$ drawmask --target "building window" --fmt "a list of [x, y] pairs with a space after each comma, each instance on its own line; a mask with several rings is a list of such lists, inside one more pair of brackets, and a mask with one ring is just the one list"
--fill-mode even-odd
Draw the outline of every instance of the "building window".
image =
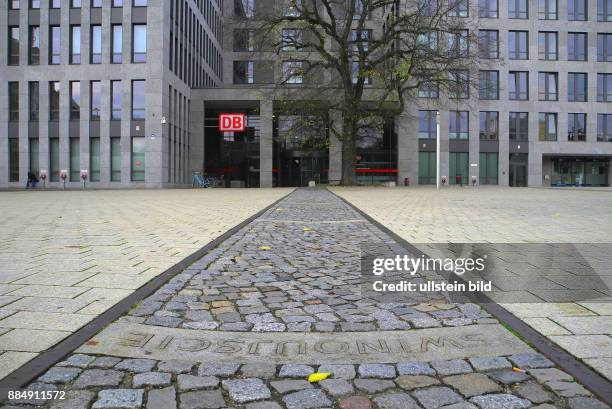
[[436, 184], [436, 167], [437, 163], [436, 156], [436, 152], [421, 151], [419, 154], [419, 175], [418, 183], [421, 185], [432, 184]]
[[597, 114], [597, 141], [602, 142], [612, 142], [612, 114]]
[[100, 182], [100, 137], [90, 138], [90, 153], [89, 160], [90, 158], [89, 175], [89, 180], [93, 182]]
[[58, 121], [60, 114], [60, 82], [55, 81], [53, 82], [49, 82], [49, 121]]
[[39, 82], [29, 82], [29, 87], [28, 94], [29, 100], [29, 121], [39, 121]]
[[460, 30], [458, 31], [448, 33], [448, 50], [450, 55], [456, 58], [464, 58], [468, 56], [469, 50], [469, 30]]
[[352, 82], [353, 84], [357, 84], [361, 77], [363, 80], [363, 84], [366, 85], [370, 85], [371, 83], [371, 79], [367, 72], [362, 72], [359, 67], [359, 61], [353, 61], [352, 64], [351, 68]]
[[9, 121], [19, 121], [19, 82], [8, 82], [9, 102]]
[[420, 83], [418, 90], [418, 97], [423, 98], [439, 98], [439, 83], [436, 81], [424, 81]]
[[82, 3], [81, 0], [71, 0], [71, 8], [81, 8]]
[[[234, 0], [235, 13], [237, 17], [248, 18], [254, 18], [255, 0]], [[178, 11], [178, 6], [177, 9]]]
[[538, 13], [539, 15], [539, 19], [544, 20], [554, 20], [558, 19], [558, 15], [557, 0], [539, 0], [539, 8]]
[[528, 31], [509, 31], [509, 42], [508, 46], [509, 50], [509, 58], [517, 60], [519, 59], [523, 60], [529, 58]]
[[479, 0], [479, 17], [484, 18], [498, 18], [498, 0]]
[[568, 141], [586, 141], [586, 114], [582, 113], [569, 113], [568, 116]]
[[55, 182], [59, 181], [60, 161], [60, 149], [59, 138], [49, 138], [49, 179], [51, 182]]
[[597, 73], [597, 102], [612, 102], [612, 74], [608, 73]]
[[57, 65], [61, 63], [61, 30], [60, 26], [50, 26], [49, 33], [50, 40], [49, 43], [49, 64], [53, 65]]
[[539, 72], [538, 78], [539, 100], [544, 101], [558, 101], [558, 74], [554, 72]]
[[[351, 31], [351, 42], [353, 51], [358, 52], [360, 45], [363, 50], [367, 52], [369, 48], [369, 42], [371, 35], [371, 30], [355, 30], [355, 29]], [[301, 42], [301, 36], [300, 39]]]
[[301, 46], [302, 42], [302, 29], [290, 29], [284, 28], [281, 33], [281, 51], [294, 51], [298, 50]]
[[234, 70], [234, 84], [254, 84], [254, 61], [234, 61]]
[[498, 153], [494, 152], [489, 153], [481, 152], [479, 155], [479, 183], [482, 185], [498, 185]]
[[557, 113], [539, 113], [539, 141], [557, 141]]
[[133, 80], [131, 86], [132, 84], [132, 99], [131, 103], [132, 109], [132, 119], [137, 120], [145, 120], [145, 80]]
[[121, 157], [121, 137], [110, 137], [110, 180], [113, 182], [117, 182], [121, 181], [121, 168], [122, 164]]
[[131, 137], [131, 181], [145, 181], [145, 137]]
[[418, 138], [423, 139], [436, 139], [437, 129], [436, 117], [438, 111], [432, 110], [419, 110], [419, 125]]
[[286, 61], [282, 63], [283, 81], [287, 84], [303, 84], [304, 80], [303, 75], [303, 61]]
[[29, 65], [40, 65], [40, 26], [29, 26]]
[[112, 7], [123, 7], [123, 0], [112, 0]]
[[529, 19], [528, 12], [528, 0], [508, 0], [508, 11], [510, 19]]
[[468, 0], [451, 0], [449, 6], [448, 16], [455, 17], [468, 17], [469, 13]]
[[78, 182], [80, 179], [80, 138], [76, 137], [70, 137], [69, 140], [69, 182]]
[[9, 182], [19, 182], [19, 138], [13, 137], [8, 137], [9, 147]]
[[418, 15], [423, 16], [432, 16], [436, 15], [438, 8], [438, 0], [418, 0]]
[[499, 99], [499, 71], [480, 71], [479, 76], [479, 98], [482, 100], [494, 100]]
[[529, 84], [528, 72], [524, 71], [510, 71], [508, 79], [509, 99], [512, 100], [529, 100], [529, 94], [528, 90]]
[[612, 33], [597, 33], [597, 61], [602, 62], [612, 62]]
[[573, 21], [585, 21], [588, 19], [587, 8], [587, 0], [568, 0], [567, 6], [568, 14], [568, 20]]
[[19, 45], [20, 41], [19, 38], [19, 26], [9, 26], [8, 29], [9, 36], [8, 45], [8, 65], [19, 65]]
[[587, 33], [574, 33], [570, 32], [568, 35], [567, 48], [568, 46], [568, 60], [573, 61], [587, 61]]
[[509, 139], [516, 141], [528, 141], [528, 112], [509, 112]]
[[481, 111], [479, 115], [479, 122], [480, 127], [479, 134], [481, 140], [498, 140], [498, 111]]
[[499, 34], [497, 30], [480, 30], [478, 38], [479, 50], [479, 57], [485, 59], [495, 59], [499, 58]]
[[61, 0], [51, 0], [50, 4], [50, 8], [54, 9], [58, 9], [61, 8]]
[[437, 32], [433, 31], [429, 31], [427, 32], [423, 32], [418, 34], [416, 42], [418, 47], [417, 51], [421, 54], [426, 55], [437, 50], [438, 50], [438, 37]]
[[539, 59], [544, 60], [558, 60], [558, 32], [539, 32], [538, 37], [538, 49]]
[[133, 2], [133, 6], [136, 7], [143, 7], [147, 6], [147, 0], [134, 0]]
[[147, 26], [143, 24], [134, 24], [132, 32], [132, 63], [145, 63], [147, 60]]
[[9, 3], [9, 9], [14, 10], [18, 10], [20, 7], [20, 1], [18, 0], [9, 0], [8, 5]]
[[90, 64], [100, 64], [102, 61], [102, 27], [99, 25], [92, 25], [91, 28], [90, 39], [91, 37], [90, 52]]
[[[255, 33], [254, 30], [244, 29], [234, 29], [234, 35], [233, 50], [236, 52], [255, 51], [255, 41], [254, 37]], [[170, 40], [170, 44], [172, 47], [173, 42]]]
[[71, 49], [70, 58], [70, 64], [81, 64], [81, 27], [78, 25], [74, 25], [70, 27], [71, 34], [70, 35], [70, 51]]
[[90, 120], [95, 121], [99, 121], [101, 112], [101, 81], [90, 81]]
[[612, 0], [597, 0], [597, 21], [603, 21], [612, 22]]
[[102, 0], [91, 0], [91, 7], [94, 8], [98, 8], [102, 7]]
[[469, 77], [467, 71], [451, 71], [449, 74], [449, 89], [450, 97], [456, 99], [465, 99], [469, 98]]
[[40, 0], [30, 0], [30, 9], [40, 9]]
[[39, 165], [39, 138], [29, 138], [29, 171], [35, 175], [39, 175], [40, 170]]
[[468, 152], [449, 152], [449, 185], [464, 184], [469, 183], [468, 179], [469, 175], [469, 156]]
[[76, 120], [80, 119], [80, 111], [81, 99], [80, 82], [78, 81], [70, 81], [70, 98], [71, 96], [70, 105], [70, 120]]
[[469, 111], [449, 111], [449, 139], [458, 139], [467, 140], [469, 137]]
[[587, 73], [568, 73], [568, 101], [573, 102], [587, 102]]
[[122, 30], [123, 28], [121, 24], [113, 24], [112, 27], [112, 35], [111, 44], [112, 50], [111, 63], [117, 64], [122, 62]]
[[112, 80], [111, 83], [111, 120], [122, 120], [122, 84], [120, 80]]

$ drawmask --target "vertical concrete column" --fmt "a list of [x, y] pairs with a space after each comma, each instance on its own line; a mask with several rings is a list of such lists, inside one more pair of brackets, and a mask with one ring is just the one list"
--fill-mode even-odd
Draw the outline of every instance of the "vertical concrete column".
[[260, 187], [273, 187], [273, 176], [272, 172], [273, 164], [273, 101], [267, 99], [263, 100], [260, 100], [260, 180]]
[[543, 164], [542, 161], [542, 152], [534, 146], [532, 145], [529, 152], [528, 159], [528, 187], [535, 187], [542, 186], [542, 178], [543, 180], [542, 171]]
[[192, 100], [191, 107], [189, 129], [191, 135], [189, 165], [189, 179], [191, 176], [192, 172], [203, 172], [204, 166], [204, 134], [205, 130], [204, 125], [205, 103], [201, 100]]
[[39, 83], [39, 133], [38, 137], [39, 149], [39, 157], [38, 168], [47, 170], [47, 174], [49, 170], [49, 141], [48, 137], [49, 111], [49, 82], [45, 80]]
[[100, 185], [107, 185], [110, 181], [110, 123], [111, 101], [111, 82], [107, 80], [101, 81], [101, 92], [102, 98], [101, 102], [100, 125]]
[[29, 81], [19, 81], [19, 185], [24, 187], [27, 182], [27, 173], [29, 169], [29, 90]]
[[450, 181], [449, 162], [449, 110], [440, 110], [440, 157], [440, 177], [446, 176], [447, 184], [448, 185]]
[[80, 141], [79, 145], [80, 153], [80, 167], [79, 171], [82, 169], [87, 169], [89, 173], [88, 180], [91, 174], [89, 155], [90, 157], [90, 138], [91, 100], [90, 96], [91, 92], [91, 81], [87, 80], [83, 80], [81, 83], [81, 110], [80, 133]]
[[131, 108], [130, 104], [131, 86], [131, 80], [122, 80], [122, 87], [123, 91], [122, 93], [121, 110], [122, 108], [121, 121], [121, 185], [126, 186], [130, 184], [131, 178]]
[[[8, 141], [0, 143], [0, 187], [6, 187], [8, 183], [8, 173], [9, 169], [8, 164]], [[8, 44], [8, 7], [0, 7], [0, 44]], [[8, 95], [0, 98], [0, 129], [7, 130], [8, 128]], [[3, 85], [3, 89], [7, 89], [6, 80]]]
[[418, 163], [419, 157], [418, 134], [418, 115], [417, 110], [408, 105], [403, 112], [395, 118], [396, 123], [397, 145], [398, 177], [397, 183], [401, 185], [405, 178], [409, 178], [410, 183], [414, 185], [418, 184]]
[[469, 178], [465, 183], [471, 184], [472, 177], [476, 177], [477, 184], [481, 183], [479, 176], [479, 169], [481, 164], [479, 162], [480, 141], [479, 136], [479, 110], [469, 110], [469, 152], [468, 157], [469, 165]]
[[[499, 123], [498, 146], [498, 182], [499, 186], [508, 186], [509, 184], [509, 111], [505, 110], [499, 110], [499, 115], [498, 119]], [[503, 101], [507, 100], [507, 93], [504, 86], [504, 90], [500, 96], [501, 100]]]
[[[342, 143], [333, 131], [330, 128], [329, 137], [329, 167], [328, 178], [330, 184], [338, 184], [341, 178], [342, 170]], [[331, 123], [330, 125], [336, 132], [341, 133], [343, 127], [342, 123], [343, 119], [342, 112], [336, 109], [332, 109], [329, 113]]]

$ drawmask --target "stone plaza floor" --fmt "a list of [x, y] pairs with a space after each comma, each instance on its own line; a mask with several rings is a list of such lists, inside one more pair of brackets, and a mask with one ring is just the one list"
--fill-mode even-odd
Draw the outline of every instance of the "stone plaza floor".
[[242, 191], [226, 189], [180, 190], [87, 191], [38, 191], [0, 192], [0, 379], [4, 376], [75, 331], [166, 269], [182, 260], [231, 228], [288, 193], [291, 189], [269, 189], [251, 190], [246, 201]]
[[[232, 408], [251, 409], [368, 408], [391, 409], [520, 409], [602, 409], [610, 408], [544, 356], [528, 346], [477, 305], [463, 301], [450, 301], [439, 293], [416, 294], [414, 298], [385, 301], [366, 296], [360, 291], [363, 280], [359, 267], [362, 251], [374, 249], [383, 255], [401, 254], [406, 249], [344, 202], [325, 189], [297, 189], [175, 277], [28, 385], [27, 391], [60, 391], [66, 399], [11, 399], [2, 409], [21, 407], [108, 409], [114, 408], [181, 409]], [[307, 377], [316, 371], [332, 373], [330, 378], [317, 382], [308, 382]], [[348, 197], [351, 190], [337, 192]]]

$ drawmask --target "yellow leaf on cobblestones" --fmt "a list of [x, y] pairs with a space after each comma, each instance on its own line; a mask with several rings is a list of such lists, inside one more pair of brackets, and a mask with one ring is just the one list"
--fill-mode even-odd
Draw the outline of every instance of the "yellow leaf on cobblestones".
[[523, 370], [517, 367], [513, 367], [512, 370], [515, 372], [524, 372]]
[[332, 375], [332, 373], [314, 373], [308, 376], [308, 381], [312, 383], [318, 382], [326, 379]]
[[271, 247], [269, 246], [261, 246], [260, 245], [259, 250], [271, 250]]
[[307, 227], [305, 227], [304, 226], [303, 231], [308, 232], [308, 231], [312, 231], [312, 229]]

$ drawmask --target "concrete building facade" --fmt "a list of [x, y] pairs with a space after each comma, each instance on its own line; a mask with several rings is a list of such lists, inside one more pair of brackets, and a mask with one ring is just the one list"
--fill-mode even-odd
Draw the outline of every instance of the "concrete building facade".
[[[279, 2], [257, 0], [7, 0], [0, 8], [0, 53], [0, 188], [21, 188], [27, 184], [28, 174], [46, 175], [45, 185], [51, 187], [67, 186], [79, 187], [82, 170], [88, 187], [167, 187], [191, 184], [193, 171], [215, 175], [220, 186], [260, 187], [306, 185], [310, 180], [332, 184], [340, 178], [340, 144], [327, 131], [328, 142], [305, 151], [283, 135], [285, 127], [300, 111], [300, 100], [296, 100], [293, 112], [281, 112], [269, 91], [283, 71], [283, 55], [250, 47], [250, 21], [265, 18], [266, 10]], [[447, 183], [495, 184], [504, 186], [579, 185], [610, 185], [612, 168], [612, 0], [465, 0], [469, 16], [474, 17], [482, 57], [495, 65], [479, 73], [482, 82], [491, 85], [486, 92], [472, 91], [463, 99], [451, 100], [433, 90], [423, 90], [408, 108], [371, 137], [377, 142], [359, 148], [356, 163], [360, 183], [394, 182], [416, 184], [435, 184], [435, 117], [439, 111], [441, 135], [441, 173]], [[245, 113], [248, 127], [244, 133], [223, 133], [218, 130], [218, 114], [230, 112]], [[380, 24], [375, 15], [369, 23], [374, 32]], [[308, 86], [308, 78], [292, 86]], [[339, 112], [328, 112], [329, 118], [337, 118]]]

